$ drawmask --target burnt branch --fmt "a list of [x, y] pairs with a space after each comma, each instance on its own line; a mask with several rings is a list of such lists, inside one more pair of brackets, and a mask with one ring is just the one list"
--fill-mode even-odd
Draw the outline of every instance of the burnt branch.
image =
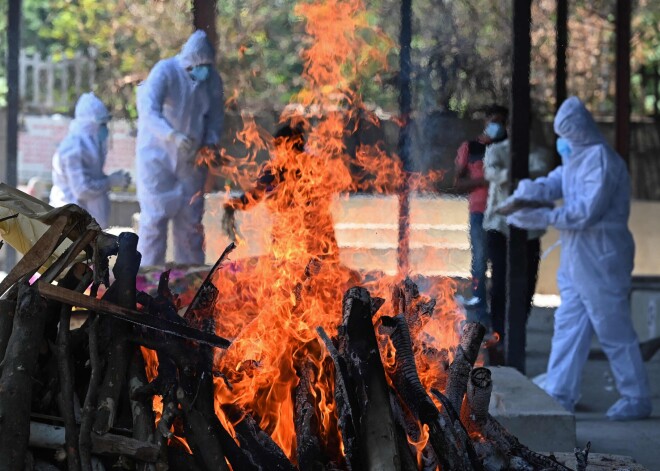
[[317, 332], [328, 352], [335, 368], [335, 385], [334, 396], [337, 408], [338, 418], [338, 426], [341, 431], [341, 437], [344, 448], [348, 469], [358, 469], [357, 463], [355, 463], [358, 446], [357, 424], [359, 420], [359, 415], [357, 403], [357, 399], [347, 367], [345, 360], [339, 353], [336, 347], [328, 335], [321, 327], [317, 327]]
[[[81, 470], [78, 440], [79, 432], [74, 413], [74, 371], [70, 345], [71, 339], [70, 333], [71, 311], [71, 306], [61, 304], [59, 319], [59, 325], [57, 333], [57, 360], [59, 376], [60, 395], [59, 408], [65, 423], [65, 449], [67, 456], [67, 464], [69, 471]], [[91, 282], [93, 274], [91, 269], [83, 264], [75, 264], [60, 283], [64, 286], [75, 286], [75, 291], [80, 292], [84, 291]]]
[[298, 371], [299, 382], [295, 390], [294, 398], [295, 402], [295, 414], [294, 421], [296, 440], [296, 452], [298, 465], [301, 470], [324, 470], [329, 460], [324, 454], [319, 438], [319, 422], [314, 392], [315, 370], [313, 362], [307, 361]]
[[237, 406], [230, 404], [221, 406], [230, 421], [235, 424], [234, 427], [238, 440], [242, 449], [248, 450], [252, 461], [257, 464], [258, 469], [277, 471], [295, 471], [295, 468], [282, 450], [265, 431], [261, 429], [254, 418], [248, 413]]
[[[94, 432], [101, 434], [106, 433], [113, 425], [118, 411], [120, 394], [126, 382], [128, 366], [132, 356], [132, 347], [125, 339], [131, 327], [115, 319], [103, 319], [101, 329], [108, 347], [104, 353], [107, 360], [104, 378], [99, 389], [97, 409], [93, 427]], [[119, 251], [113, 270], [115, 281], [104, 295], [105, 300], [114, 302], [121, 307], [128, 309], [135, 309], [136, 301], [136, 277], [140, 266], [141, 256], [137, 250], [138, 237], [134, 234], [124, 232], [119, 237]]]
[[382, 324], [387, 331], [396, 350], [396, 358], [394, 369], [388, 372], [397, 392], [404, 403], [418, 420], [429, 427], [429, 439], [434, 450], [444, 469], [467, 470], [472, 469], [469, 457], [456, 438], [453, 427], [446, 418], [442, 416], [423, 386], [417, 373], [408, 325], [403, 315], [393, 317], [381, 316]]
[[0, 455], [7, 470], [23, 470], [27, 450], [29, 435], [30, 411], [34, 372], [45, 327], [44, 302], [35, 288], [27, 285], [22, 285], [19, 289], [19, 294], [12, 332], [7, 347], [0, 379]]
[[89, 324], [88, 333], [88, 343], [91, 372], [87, 390], [81, 415], [81, 420], [79, 442], [79, 450], [81, 462], [82, 471], [92, 471], [92, 459], [91, 455], [92, 451], [92, 426], [97, 403], [98, 391], [102, 373], [98, 342], [99, 319], [93, 311], [88, 319]]
[[475, 322], [469, 322], [464, 325], [459, 345], [456, 350], [455, 357], [449, 368], [449, 376], [446, 390], [446, 394], [455, 411], [460, 414], [461, 409], [471, 370], [477, 358], [479, 351], [485, 332], [485, 328], [482, 324]]
[[377, 343], [372, 317], [373, 313], [371, 297], [366, 289], [354, 286], [345, 293], [343, 301], [343, 319], [340, 331], [340, 353], [344, 358], [356, 392], [360, 416], [360, 443], [361, 469], [370, 470], [382, 470], [395, 469], [399, 460], [396, 443], [395, 427], [389, 400], [389, 390]]

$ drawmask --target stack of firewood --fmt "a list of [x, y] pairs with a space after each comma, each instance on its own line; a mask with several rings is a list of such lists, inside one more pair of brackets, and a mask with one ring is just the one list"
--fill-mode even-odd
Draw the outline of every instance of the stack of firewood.
[[[413, 340], [423, 317], [433, 315], [434, 302], [421, 302], [417, 288], [408, 280], [394, 287], [391, 298], [396, 317], [373, 317], [385, 301], [356, 286], [345, 293], [337, 335], [332, 339], [319, 327], [317, 350], [329, 367], [322, 378], [313, 362], [300, 361], [297, 366], [300, 379], [295, 391], [296, 456], [288, 457], [259, 424], [259, 418], [233, 404], [217, 404], [213, 384], [223, 374], [214, 369], [214, 349], [226, 349], [231, 343], [215, 334], [214, 309], [218, 292], [212, 281], [233, 245], [224, 252], [185, 311], [169, 288], [168, 272], [163, 273], [156, 293], [136, 292], [136, 278], [140, 264], [136, 235], [127, 232], [115, 238], [99, 231], [97, 226], [62, 216], [57, 220], [0, 284], [0, 470], [48, 469], [93, 470], [115, 468], [148, 470], [334, 470], [444, 470], [567, 469], [553, 459], [530, 451], [487, 414], [492, 386], [489, 370], [474, 367], [485, 332], [482, 325], [467, 323], [452, 358], [427, 346], [425, 351], [444, 366], [447, 380], [443, 393], [436, 389], [429, 394], [420, 381], [413, 354]], [[334, 441], [321, 433], [316, 383], [332, 384], [336, 414]], [[384, 342], [390, 342], [396, 352], [391, 362], [383, 363]], [[157, 357], [157, 371], [148, 375], [145, 354]], [[71, 329], [72, 308], [86, 319], [80, 327]], [[426, 428], [429, 440], [420, 455], [415, 445]], [[51, 257], [56, 247], [67, 239], [68, 247], [54, 262]], [[109, 256], [116, 255], [111, 282]], [[29, 284], [37, 270], [42, 273], [38, 281]], [[163, 405], [154, 411], [154, 397]], [[108, 287], [99, 299], [101, 286]]]

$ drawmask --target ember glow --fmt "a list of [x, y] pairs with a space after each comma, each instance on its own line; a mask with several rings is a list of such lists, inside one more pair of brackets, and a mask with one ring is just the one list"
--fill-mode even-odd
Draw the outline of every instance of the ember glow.
[[[347, 154], [345, 140], [355, 113], [368, 114], [361, 102], [358, 91], [351, 88], [360, 80], [361, 67], [367, 62], [386, 68], [386, 49], [372, 44], [394, 46], [391, 40], [368, 24], [364, 7], [359, 0], [330, 0], [318, 3], [301, 3], [295, 12], [305, 18], [309, 43], [303, 54], [305, 87], [296, 98], [298, 112], [283, 113], [282, 122], [302, 129], [305, 139], [303, 151], [292, 139], [273, 138], [249, 117], [244, 115], [244, 130], [235, 137], [246, 144], [249, 156], [237, 159], [224, 154], [222, 172], [247, 191], [253, 188], [256, 180], [265, 173], [273, 178], [268, 187], [249, 193], [240, 210], [249, 210], [261, 200], [266, 205], [273, 219], [268, 255], [229, 263], [219, 272], [215, 283], [219, 290], [216, 319], [216, 333], [234, 340], [229, 350], [216, 352], [215, 367], [225, 378], [216, 378], [216, 410], [223, 423], [229, 424], [220, 406], [234, 403], [249, 412], [295, 463], [294, 394], [300, 379], [297, 372], [307, 361], [314, 365], [313, 392], [321, 438], [326, 449], [337, 457], [342, 454], [334, 400], [334, 368], [315, 330], [319, 325], [331, 336], [335, 335], [341, 319], [341, 304], [344, 290], [361, 283], [375, 296], [391, 299], [392, 286], [402, 280], [383, 276], [364, 279], [361, 274], [340, 264], [330, 208], [334, 196], [362, 189], [362, 175], [371, 175], [369, 189], [390, 193], [399, 187], [403, 178], [401, 162], [394, 156], [386, 155], [381, 146], [361, 146], [353, 157]], [[412, 327], [420, 378], [426, 387], [445, 388], [443, 361], [451, 359], [447, 347], [457, 343], [456, 326], [460, 319], [453, 298], [455, 286], [448, 279], [433, 287], [428, 294], [437, 300], [434, 316], [420, 316]], [[390, 342], [384, 341], [381, 354], [386, 368], [392, 364], [395, 352]], [[412, 188], [420, 188], [439, 176], [412, 177]], [[256, 163], [257, 151], [268, 150], [271, 159], [261, 168]], [[396, 315], [399, 308], [387, 302], [378, 315]], [[429, 435], [421, 430], [418, 449], [422, 449]], [[415, 303], [429, 302], [429, 298], [420, 296]]]

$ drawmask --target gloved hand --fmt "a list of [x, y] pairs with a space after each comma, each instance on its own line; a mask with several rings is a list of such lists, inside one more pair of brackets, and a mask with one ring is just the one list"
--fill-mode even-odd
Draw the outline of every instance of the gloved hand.
[[517, 187], [512, 196], [517, 199], [531, 201], [545, 201], [546, 199], [543, 194], [542, 187], [536, 184], [530, 179], [524, 179], [519, 182]]
[[131, 184], [131, 179], [130, 175], [127, 171], [123, 170], [117, 170], [108, 176], [110, 187], [120, 187], [123, 189], [127, 188]]
[[187, 156], [191, 155], [194, 150], [194, 141], [186, 135], [178, 131], [174, 132], [172, 138], [177, 148], [178, 154], [181, 156]]
[[550, 215], [552, 210], [548, 208], [525, 208], [515, 212], [507, 217], [507, 224], [523, 229], [530, 230], [545, 230], [550, 224]]

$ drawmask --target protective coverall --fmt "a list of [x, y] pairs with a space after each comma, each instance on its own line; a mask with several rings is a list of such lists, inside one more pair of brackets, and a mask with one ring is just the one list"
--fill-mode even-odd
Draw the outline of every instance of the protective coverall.
[[551, 225], [560, 230], [561, 258], [558, 275], [561, 303], [555, 314], [554, 334], [544, 389], [571, 412], [579, 397], [582, 372], [594, 332], [609, 360], [621, 399], [610, 408], [607, 414], [610, 419], [621, 420], [644, 418], [651, 414], [649, 383], [642, 359], [637, 336], [633, 328], [628, 297], [630, 288], [634, 254], [634, 242], [627, 225], [630, 207], [630, 184], [626, 164], [606, 142], [590, 114], [578, 98], [572, 96], [562, 104], [554, 120], [554, 131], [570, 144], [570, 157], [546, 177], [522, 181], [512, 197], [524, 200], [553, 201], [563, 197], [564, 205], [556, 208], [522, 209], [506, 219], [510, 224], [526, 229], [544, 229]]
[[98, 131], [111, 119], [107, 108], [92, 92], [81, 95], [76, 105], [74, 117], [71, 123], [68, 134], [58, 147], [52, 162], [52, 174], [53, 184], [50, 195], [50, 204], [56, 208], [71, 203], [76, 204], [89, 212], [102, 228], [107, 228], [109, 221], [110, 208], [109, 191], [111, 186], [119, 184], [121, 179], [117, 176], [120, 171], [108, 177], [103, 171], [107, 152], [106, 141]]
[[[162, 265], [165, 260], [168, 221], [173, 219], [173, 237], [175, 262], [186, 264], [204, 264], [202, 216], [204, 204], [203, 189], [207, 174], [207, 168], [194, 164], [199, 147], [219, 144], [224, 115], [222, 81], [214, 66], [214, 51], [203, 31], [196, 31], [188, 40], [179, 55], [157, 62], [145, 82], [140, 85], [137, 92], [138, 126], [137, 145], [137, 193], [141, 209], [139, 228], [139, 250], [142, 254], [142, 265]], [[208, 76], [201, 80], [193, 77], [194, 67], [209, 65]]]

